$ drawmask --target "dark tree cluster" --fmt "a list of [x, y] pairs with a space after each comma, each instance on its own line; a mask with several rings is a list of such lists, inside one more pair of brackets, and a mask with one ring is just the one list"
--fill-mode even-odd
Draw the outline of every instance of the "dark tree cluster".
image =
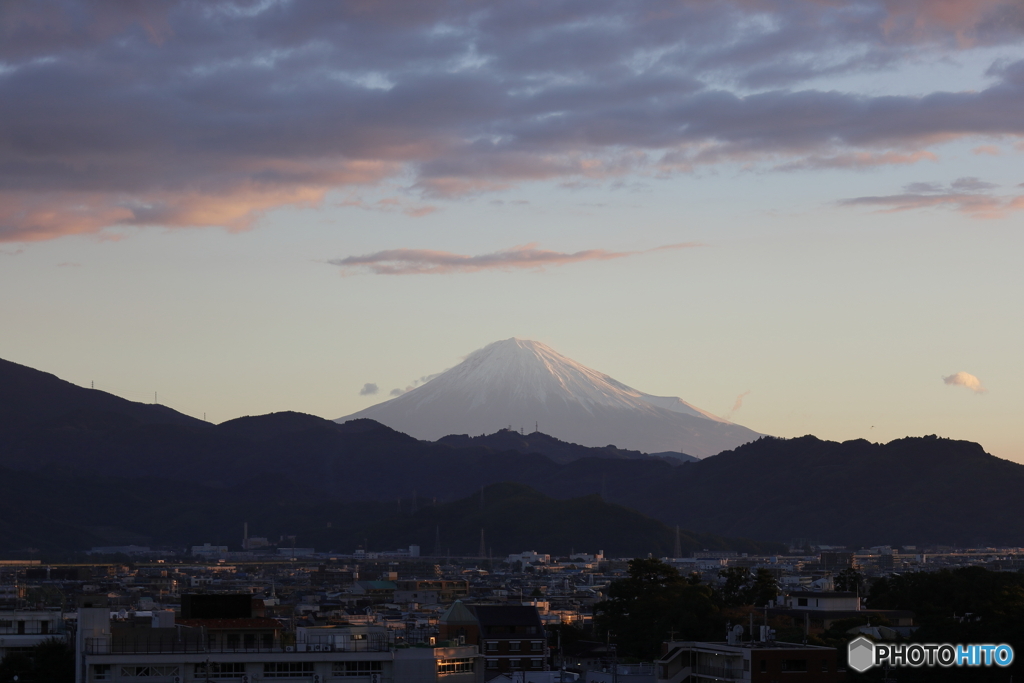
[[0, 683], [12, 683], [16, 680], [20, 683], [69, 683], [75, 679], [75, 656], [72, 647], [61, 639], [51, 638], [35, 646], [26, 652], [13, 652], [4, 657], [0, 664]]

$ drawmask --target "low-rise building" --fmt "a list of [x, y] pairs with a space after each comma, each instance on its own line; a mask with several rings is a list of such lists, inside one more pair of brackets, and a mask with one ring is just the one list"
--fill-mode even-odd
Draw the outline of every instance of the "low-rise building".
[[478, 646], [485, 659], [485, 679], [489, 680], [503, 673], [529, 671], [543, 671], [548, 669], [546, 634], [537, 609], [532, 606], [510, 605], [466, 605], [461, 601], [456, 601], [438, 620], [440, 637]]
[[805, 683], [837, 683], [845, 680], [845, 671], [839, 671], [836, 648], [780, 642], [763, 642], [759, 641], [726, 643], [712, 642], [675, 641], [664, 643], [662, 657], [654, 663], [656, 683], [691, 683], [733, 681], [737, 682], [768, 683], [790, 680]]
[[483, 683], [482, 659], [475, 646], [445, 644], [399, 647], [390, 642], [385, 627], [345, 626], [299, 628], [287, 634], [277, 620], [248, 616], [203, 617], [179, 620], [165, 614], [153, 614], [149, 621], [114, 621], [104, 598], [85, 598], [79, 610], [76, 643], [76, 683], [129, 683], [144, 678], [151, 683], [190, 683], [224, 678], [242, 682], [275, 679], [320, 683], [338, 678], [355, 683]]
[[0, 610], [0, 661], [9, 653], [26, 651], [48, 639], [56, 637], [61, 638], [65, 637], [61, 613], [57, 610]]

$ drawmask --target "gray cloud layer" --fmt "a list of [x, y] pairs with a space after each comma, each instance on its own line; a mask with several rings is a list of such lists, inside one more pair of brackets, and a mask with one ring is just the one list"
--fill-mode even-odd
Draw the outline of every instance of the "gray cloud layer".
[[1024, 135], [1024, 61], [998, 67], [992, 87], [976, 92], [937, 92], [922, 97], [861, 95], [812, 89], [804, 85], [813, 77], [890, 68], [909, 56], [935, 55], [968, 46], [1018, 43], [1024, 30], [1024, 7], [1010, 0], [850, 0], [690, 0], [654, 4], [631, 0], [552, 0], [546, 3], [382, 0], [335, 3], [245, 2], [95, 3], [43, 0], [5, 3], [0, 10], [0, 240], [44, 239], [121, 224], [220, 225], [243, 230], [263, 211], [284, 205], [317, 204], [330, 189], [374, 185], [385, 179], [406, 178], [424, 196], [458, 196], [536, 179], [602, 178], [633, 172], [678, 173], [705, 164], [739, 161], [794, 167], [841, 167], [914, 162], [932, 142], [968, 135]]

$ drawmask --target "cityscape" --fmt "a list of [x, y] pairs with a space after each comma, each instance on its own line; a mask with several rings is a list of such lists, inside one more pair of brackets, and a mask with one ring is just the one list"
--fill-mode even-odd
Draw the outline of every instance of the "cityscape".
[[1024, 681], [1024, 273], [1018, 261], [1024, 247], [1024, 7], [1019, 0], [277, 0], [6, 0], [0, 4], [0, 683], [1011, 683]]

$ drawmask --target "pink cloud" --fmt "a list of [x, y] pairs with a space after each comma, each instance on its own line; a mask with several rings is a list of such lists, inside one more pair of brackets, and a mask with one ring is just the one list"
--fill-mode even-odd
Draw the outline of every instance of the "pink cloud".
[[392, 163], [367, 161], [341, 164], [317, 179], [317, 184], [244, 180], [205, 191], [189, 188], [137, 192], [67, 191], [32, 192], [24, 190], [0, 191], [0, 242], [26, 242], [47, 240], [66, 235], [93, 234], [103, 237], [113, 237], [107, 229], [119, 226], [220, 227], [236, 232], [248, 230], [265, 212], [287, 206], [309, 207], [321, 204], [328, 191], [335, 185], [368, 185], [378, 183], [397, 168]]
[[909, 152], [854, 152], [825, 156], [813, 155], [777, 166], [775, 170], [838, 169], [866, 169], [881, 166], [904, 165], [911, 165], [926, 161], [938, 161], [938, 156], [932, 152], [924, 150]]
[[731, 420], [735, 413], [742, 408], [744, 398], [751, 393], [751, 390], [747, 390], [737, 396], [733, 406], [722, 418], [726, 420]]
[[988, 391], [982, 384], [981, 380], [977, 377], [969, 373], [961, 371], [949, 376], [944, 376], [942, 379], [946, 385], [957, 386], [962, 386], [972, 391], [977, 394], [984, 394]]
[[1001, 152], [1000, 148], [994, 145], [981, 145], [972, 149], [972, 153], [976, 155], [982, 155], [999, 156]]
[[364, 255], [331, 260], [327, 263], [341, 267], [344, 273], [368, 272], [373, 274], [390, 275], [464, 273], [492, 270], [542, 269], [587, 261], [603, 261], [623, 258], [639, 254], [704, 246], [698, 243], [684, 243], [662, 246], [646, 250], [617, 252], [595, 249], [566, 253], [538, 249], [536, 242], [482, 255], [471, 256], [441, 251], [417, 249], [392, 249]]
[[857, 197], [843, 200], [838, 203], [844, 206], [872, 206], [884, 213], [890, 213], [933, 208], [946, 208], [975, 218], [998, 219], [1024, 209], [1024, 195], [998, 195], [991, 192], [998, 186], [970, 177], [955, 180], [947, 186], [936, 183], [913, 183], [905, 187], [903, 193], [890, 195]]

